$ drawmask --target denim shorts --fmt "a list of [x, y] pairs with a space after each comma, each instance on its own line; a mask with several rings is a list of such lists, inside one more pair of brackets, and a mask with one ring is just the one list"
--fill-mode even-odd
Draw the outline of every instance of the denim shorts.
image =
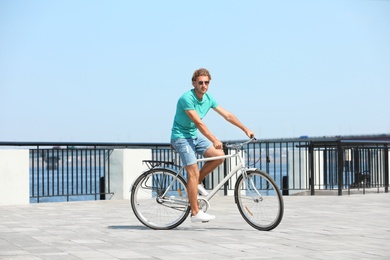
[[197, 161], [197, 154], [203, 156], [206, 151], [213, 145], [211, 141], [202, 136], [199, 136], [195, 138], [181, 138], [173, 140], [171, 140], [171, 144], [176, 151], [177, 152], [178, 152], [181, 160], [181, 164], [185, 166], [188, 166], [196, 163]]

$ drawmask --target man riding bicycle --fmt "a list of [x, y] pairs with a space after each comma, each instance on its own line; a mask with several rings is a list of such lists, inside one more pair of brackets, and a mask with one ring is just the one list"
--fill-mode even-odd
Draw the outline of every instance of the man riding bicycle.
[[[236, 116], [232, 113], [219, 106], [215, 99], [207, 92], [209, 87], [211, 76], [208, 70], [201, 68], [194, 72], [192, 78], [192, 84], [194, 88], [182, 95], [178, 100], [171, 135], [171, 143], [174, 148], [179, 154], [182, 162], [188, 174], [187, 187], [189, 200], [191, 208], [191, 222], [208, 222], [216, 217], [206, 213], [199, 209], [197, 200], [198, 191], [200, 195], [207, 196], [207, 192], [204, 188], [202, 184], [203, 179], [224, 161], [224, 159], [215, 160], [206, 162], [199, 171], [197, 162], [196, 153], [206, 157], [222, 156], [224, 155], [222, 142], [212, 134], [202, 120], [207, 113], [211, 108], [232, 124], [243, 130], [248, 137], [256, 135], [241, 123]], [[199, 130], [202, 135], [197, 134]]]

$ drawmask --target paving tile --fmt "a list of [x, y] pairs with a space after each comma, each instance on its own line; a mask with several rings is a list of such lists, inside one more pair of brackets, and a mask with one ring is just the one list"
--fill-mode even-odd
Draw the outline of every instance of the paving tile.
[[281, 224], [274, 230], [267, 232], [258, 231], [247, 224], [240, 215], [232, 197], [215, 196], [212, 200], [209, 212], [217, 217], [214, 221], [204, 224], [192, 224], [189, 219], [174, 230], [152, 230], [142, 225], [133, 215], [128, 200], [45, 203], [16, 206], [0, 206], [0, 259], [170, 259], [336, 259], [389, 259], [390, 222], [387, 220], [390, 215], [390, 193], [332, 196], [285, 196], [285, 213]]

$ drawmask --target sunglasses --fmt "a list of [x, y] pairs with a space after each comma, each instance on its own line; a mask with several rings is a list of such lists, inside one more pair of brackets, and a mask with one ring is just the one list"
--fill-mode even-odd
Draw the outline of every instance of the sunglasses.
[[201, 85], [206, 84], [204, 85], [209, 85], [210, 81], [198, 81], [198, 84]]

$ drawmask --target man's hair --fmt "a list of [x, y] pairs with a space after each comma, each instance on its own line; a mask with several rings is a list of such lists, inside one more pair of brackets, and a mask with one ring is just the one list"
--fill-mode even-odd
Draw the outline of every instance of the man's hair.
[[201, 68], [197, 70], [193, 73], [192, 80], [192, 81], [196, 81], [197, 77], [202, 76], [208, 76], [209, 78], [209, 80], [211, 80], [211, 76], [208, 70], [203, 68]]

